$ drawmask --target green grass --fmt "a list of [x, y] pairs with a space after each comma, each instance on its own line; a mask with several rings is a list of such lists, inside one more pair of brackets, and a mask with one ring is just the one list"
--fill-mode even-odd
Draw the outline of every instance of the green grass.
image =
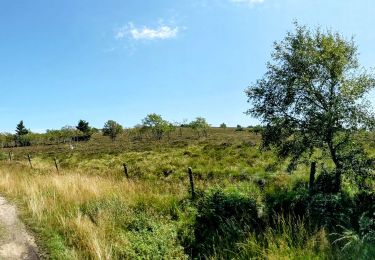
[[[271, 151], [259, 151], [260, 136], [230, 128], [224, 129], [212, 128], [207, 137], [199, 137], [188, 129], [183, 129], [182, 136], [178, 130], [168, 138], [157, 141], [144, 136], [140, 138], [130, 130], [114, 142], [100, 135], [94, 135], [89, 142], [73, 143], [74, 149], [70, 149], [70, 144], [46, 145], [5, 149], [0, 157], [0, 192], [20, 206], [23, 219], [36, 235], [38, 243], [49, 259], [184, 259], [199, 255], [212, 259], [226, 258], [289, 259], [329, 259], [341, 255], [324, 228], [311, 228], [307, 220], [277, 215], [277, 223], [271, 226], [270, 214], [267, 210], [266, 198], [270, 194], [299, 194], [306, 191], [308, 177], [306, 165], [301, 164], [293, 174], [286, 173], [287, 162], [279, 162]], [[228, 211], [218, 211], [213, 220], [221, 219], [220, 228], [226, 232], [237, 230], [229, 244], [218, 236], [218, 242], [209, 242], [213, 233], [204, 239], [206, 245], [197, 245], [197, 228], [201, 209], [205, 212], [212, 212], [210, 198], [213, 190], [223, 191], [222, 200]], [[262, 227], [258, 230], [248, 229], [237, 213], [243, 203], [250, 200], [256, 204], [257, 217]], [[198, 200], [190, 201], [187, 167], [193, 168]], [[128, 181], [123, 175], [123, 163], [127, 164], [130, 176]], [[60, 170], [58, 174], [55, 168], [53, 158], [58, 158]], [[31, 154], [33, 169], [28, 166], [27, 154]], [[13, 162], [6, 161], [9, 150], [13, 155]], [[260, 180], [264, 181], [264, 188], [258, 184]], [[231, 213], [224, 217], [223, 212]], [[205, 254], [205, 248], [211, 248]], [[201, 253], [195, 252], [200, 247]], [[350, 183], [346, 189], [351, 189]]]

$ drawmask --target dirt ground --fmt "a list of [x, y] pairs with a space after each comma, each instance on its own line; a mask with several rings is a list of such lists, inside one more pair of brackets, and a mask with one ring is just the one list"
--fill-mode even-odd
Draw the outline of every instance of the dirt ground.
[[8, 203], [4, 198], [0, 196], [0, 260], [14, 260], [18, 259], [27, 260], [35, 260], [39, 259], [37, 247], [35, 243], [34, 238], [28, 234], [23, 223], [19, 220], [15, 206]]

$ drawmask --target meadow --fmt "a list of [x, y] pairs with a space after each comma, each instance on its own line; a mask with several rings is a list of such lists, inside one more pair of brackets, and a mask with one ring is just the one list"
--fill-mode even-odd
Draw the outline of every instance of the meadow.
[[[99, 134], [94, 134], [89, 141], [32, 146], [2, 149], [0, 167], [0, 192], [19, 207], [22, 219], [36, 237], [44, 258], [49, 259], [344, 259], [374, 259], [375, 223], [374, 219], [375, 205], [374, 182], [370, 180], [367, 191], [359, 189], [348, 178], [343, 180], [343, 189], [338, 193], [329, 192], [329, 173], [333, 163], [324, 157], [317, 170], [316, 191], [312, 196], [308, 191], [309, 162], [300, 164], [293, 172], [286, 171], [288, 162], [279, 160], [272, 150], [260, 151], [261, 136], [246, 130], [238, 131], [234, 128], [210, 128], [207, 136], [200, 135], [188, 128], [181, 128], [158, 141], [148, 135], [140, 136], [128, 129], [114, 141]], [[372, 134], [366, 133], [359, 136], [370, 155], [374, 155]], [[192, 198], [187, 169], [192, 167], [195, 187], [195, 199]], [[123, 163], [127, 166], [129, 178], [124, 175]], [[31, 168], [27, 158], [31, 154]], [[60, 171], [55, 168], [55, 157]], [[13, 156], [10, 162], [9, 153]]]

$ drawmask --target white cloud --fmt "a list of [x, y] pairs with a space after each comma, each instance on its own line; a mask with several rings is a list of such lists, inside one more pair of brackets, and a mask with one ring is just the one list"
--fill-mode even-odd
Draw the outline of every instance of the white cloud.
[[179, 31], [179, 27], [172, 27], [164, 25], [160, 25], [159, 27], [155, 28], [145, 27], [147, 26], [140, 27], [136, 27], [132, 24], [134, 23], [129, 23], [129, 25], [118, 29], [115, 32], [115, 39], [120, 39], [124, 38], [129, 37], [135, 40], [145, 40], [166, 39], [175, 38], [177, 35]]
[[244, 4], [251, 5], [251, 6], [256, 4], [260, 4], [264, 2], [264, 0], [228, 0], [231, 2], [240, 4]]

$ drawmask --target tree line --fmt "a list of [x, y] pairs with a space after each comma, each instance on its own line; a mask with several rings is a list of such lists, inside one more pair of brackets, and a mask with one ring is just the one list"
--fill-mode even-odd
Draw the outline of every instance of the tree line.
[[[41, 144], [66, 143], [74, 141], [88, 141], [94, 133], [99, 133], [110, 138], [113, 142], [120, 134], [124, 133], [125, 129], [121, 124], [113, 120], [106, 121], [102, 129], [100, 129], [90, 126], [89, 122], [81, 119], [78, 122], [76, 126], [65, 126], [58, 130], [49, 129], [44, 133], [35, 133], [26, 127], [22, 119], [15, 128], [15, 134], [9, 133], [0, 133], [0, 141], [3, 147], [16, 147], [29, 146], [36, 143]], [[140, 124], [137, 124], [134, 128], [140, 136], [148, 136], [154, 138], [152, 139], [160, 140], [165, 137], [169, 137], [171, 133], [175, 131], [179, 128], [191, 128], [199, 136], [207, 136], [210, 125], [204, 117], [198, 117], [188, 123], [173, 123], [163, 119], [161, 115], [154, 113], [147, 115]]]

